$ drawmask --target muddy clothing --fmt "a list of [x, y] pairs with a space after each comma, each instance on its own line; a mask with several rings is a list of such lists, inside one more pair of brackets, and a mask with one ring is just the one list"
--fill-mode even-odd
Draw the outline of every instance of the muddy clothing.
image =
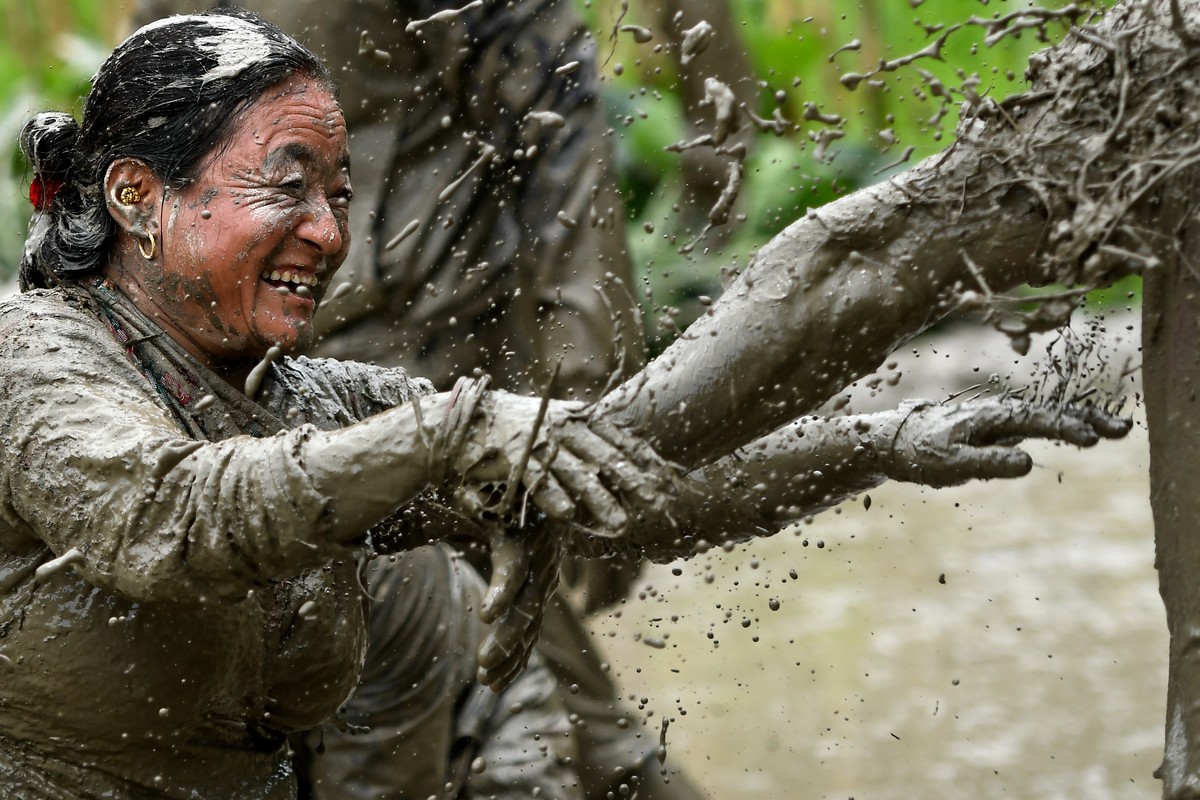
[[[365, 600], [360, 572], [368, 552], [365, 533], [346, 541], [324, 514], [329, 501], [308, 479], [305, 443], [317, 430], [337, 428], [398, 405], [429, 388], [396, 370], [302, 358], [275, 362], [255, 403], [197, 363], [118, 294], [97, 286], [95, 297], [78, 289], [24, 294], [0, 303], [0, 693], [0, 797], [45, 799], [234, 797], [293, 798], [297, 789], [284, 737], [330, 719], [356, 685], [365, 648]], [[411, 619], [413, 659], [436, 659], [446, 642], [445, 617], [429, 632], [420, 618]], [[469, 608], [471, 596], [447, 591], [451, 580], [413, 585], [436, 604]]]
[[477, 615], [484, 587], [475, 570], [457, 558], [429, 558], [430, 550], [445, 556], [450, 551], [440, 546], [372, 560], [367, 577], [368, 591], [375, 602], [370, 615], [368, 653], [360, 687], [344, 707], [337, 724], [328, 723], [308, 734], [303, 752], [315, 757], [300, 771], [301, 797], [370, 800], [442, 798], [524, 800], [534, 797], [574, 800], [580, 796], [570, 762], [577, 754], [554, 681], [536, 653], [522, 675], [499, 695], [475, 682], [475, 655], [485, 630]]

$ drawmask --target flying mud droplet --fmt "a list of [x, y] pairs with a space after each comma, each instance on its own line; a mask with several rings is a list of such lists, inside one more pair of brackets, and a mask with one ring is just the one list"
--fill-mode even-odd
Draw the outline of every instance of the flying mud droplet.
[[836, 50], [829, 56], [828, 60], [831, 63], [835, 60], [836, 56], [843, 52], [860, 50], [862, 47], [862, 43], [859, 39], [854, 39]]
[[681, 44], [680, 63], [685, 66], [689, 64], [691, 60], [706, 50], [710, 43], [714, 33], [714, 29], [712, 25], [703, 19], [691, 28], [684, 31], [684, 38]]
[[[416, 231], [420, 225], [420, 220], [414, 219], [409, 222], [400, 232], [386, 243], [384, 247], [384, 251], [391, 251]], [[344, 294], [343, 287], [348, 287], [348, 284], [342, 284], [334, 294], [335, 298]]]
[[898, 160], [881, 168], [872, 174], [877, 175], [897, 167], [907, 162], [915, 151], [915, 146], [908, 146], [903, 152]]
[[209, 408], [215, 403], [216, 399], [215, 395], [210, 394], [201, 398], [195, 405], [193, 410], [200, 412], [206, 411]]
[[496, 148], [491, 145], [483, 144], [483, 150], [477, 160], [470, 165], [457, 179], [445, 187], [438, 196], [438, 202], [444, 202], [457, 190], [460, 185], [480, 167], [490, 162], [496, 153]]
[[363, 30], [360, 34], [358, 53], [361, 56], [366, 56], [384, 65], [390, 64], [391, 60], [391, 54], [384, 50], [377, 48], [375, 42], [370, 36], [368, 31]]
[[282, 350], [277, 346], [272, 346], [267, 352], [259, 363], [252, 369], [245, 382], [244, 392], [251, 400], [255, 397], [261, 387], [262, 382], [265, 378], [272, 362], [278, 359], [282, 354]]
[[630, 33], [636, 42], [640, 44], [644, 44], [650, 42], [653, 38], [653, 33], [649, 28], [628, 24], [620, 27], [621, 31]]
[[667, 734], [670, 721], [666, 716], [661, 717], [660, 737], [656, 755], [660, 765], [664, 765], [667, 757]]
[[581, 67], [581, 62], [575, 60], [562, 65], [555, 70], [555, 73], [561, 75], [567, 75], [575, 72]]
[[460, 8], [440, 11], [424, 19], [410, 21], [405, 28], [405, 33], [413, 33], [418, 31], [427, 24], [436, 23], [443, 23], [452, 21], [462, 14], [470, 10], [483, 6], [483, 0], [472, 0], [474, 1]]
[[559, 211], [556, 216], [557, 219], [560, 224], [569, 229], [574, 229], [578, 227], [578, 221], [570, 217], [563, 211]]
[[565, 120], [562, 115], [552, 111], [531, 111], [526, 115], [526, 119], [535, 122], [543, 127], [554, 128], [562, 128], [565, 124]]
[[818, 122], [822, 124], [834, 126], [842, 124], [843, 119], [840, 115], [834, 114], [828, 114], [821, 112], [817, 105], [812, 102], [805, 102], [802, 116], [806, 120]]
[[712, 77], [707, 77], [704, 82], [705, 92], [704, 98], [700, 102], [701, 106], [713, 105], [715, 113], [715, 123], [713, 133], [713, 142], [717, 145], [723, 144], [730, 134], [740, 129], [741, 125], [738, 113], [738, 106], [736, 97], [728, 85]]
[[85, 559], [81, 551], [77, 548], [71, 548], [62, 555], [39, 566], [35, 572], [35, 580], [41, 581], [73, 565], [83, 563]]

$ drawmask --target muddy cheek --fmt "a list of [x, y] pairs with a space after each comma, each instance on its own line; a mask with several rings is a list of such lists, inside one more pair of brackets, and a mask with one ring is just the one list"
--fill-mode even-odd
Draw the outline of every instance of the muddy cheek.
[[188, 297], [185, 303], [195, 309], [194, 316], [198, 324], [203, 320], [212, 330], [225, 334], [231, 334], [236, 328], [225, 314], [217, 292], [207, 277], [188, 278], [178, 277], [176, 291], [180, 292], [179, 297]]

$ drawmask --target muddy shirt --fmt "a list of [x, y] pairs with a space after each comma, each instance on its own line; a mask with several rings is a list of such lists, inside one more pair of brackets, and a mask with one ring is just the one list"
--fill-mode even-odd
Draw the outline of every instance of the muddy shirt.
[[368, 653], [360, 686], [339, 714], [338, 724], [327, 723], [309, 734], [298, 751], [305, 760], [300, 772], [303, 798], [317, 800], [423, 800], [427, 797], [500, 800], [578, 800], [580, 794], [573, 763], [577, 758], [576, 741], [554, 679], [536, 651], [523, 673], [499, 694], [477, 683], [475, 654], [486, 630], [475, 611], [483, 600], [484, 584], [468, 563], [441, 545], [371, 560], [365, 582], [375, 602], [370, 613]]
[[[259, 399], [264, 419], [287, 419], [287, 428], [263, 438], [240, 435], [212, 442], [188, 434], [147, 374], [127, 353], [93, 306], [60, 292], [33, 292], [0, 302], [0, 797], [73, 798], [292, 798], [296, 788], [283, 737], [329, 718], [355, 687], [364, 647], [365, 600], [358, 571], [367, 551], [363, 540], [335, 543], [323, 516], [326, 500], [315, 491], [304, 470], [302, 443], [315, 429], [337, 427], [407, 400], [415, 385], [400, 371], [306, 359], [286, 359], [274, 366]], [[198, 403], [202, 393], [185, 381], [175, 387], [176, 400]], [[217, 379], [195, 363], [200, 386]]]

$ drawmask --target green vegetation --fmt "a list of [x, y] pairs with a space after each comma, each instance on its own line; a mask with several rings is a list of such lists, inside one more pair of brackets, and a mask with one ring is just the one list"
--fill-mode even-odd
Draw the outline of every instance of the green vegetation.
[[109, 11], [114, 4], [97, 0], [0, 0], [4, 23], [0, 36], [0, 148], [5, 168], [0, 171], [0, 283], [13, 275], [19, 262], [30, 210], [27, 195], [30, 176], [15, 144], [21, 128], [33, 113], [50, 108], [78, 113], [79, 99], [85, 94], [90, 77], [115, 40], [122, 13]]

